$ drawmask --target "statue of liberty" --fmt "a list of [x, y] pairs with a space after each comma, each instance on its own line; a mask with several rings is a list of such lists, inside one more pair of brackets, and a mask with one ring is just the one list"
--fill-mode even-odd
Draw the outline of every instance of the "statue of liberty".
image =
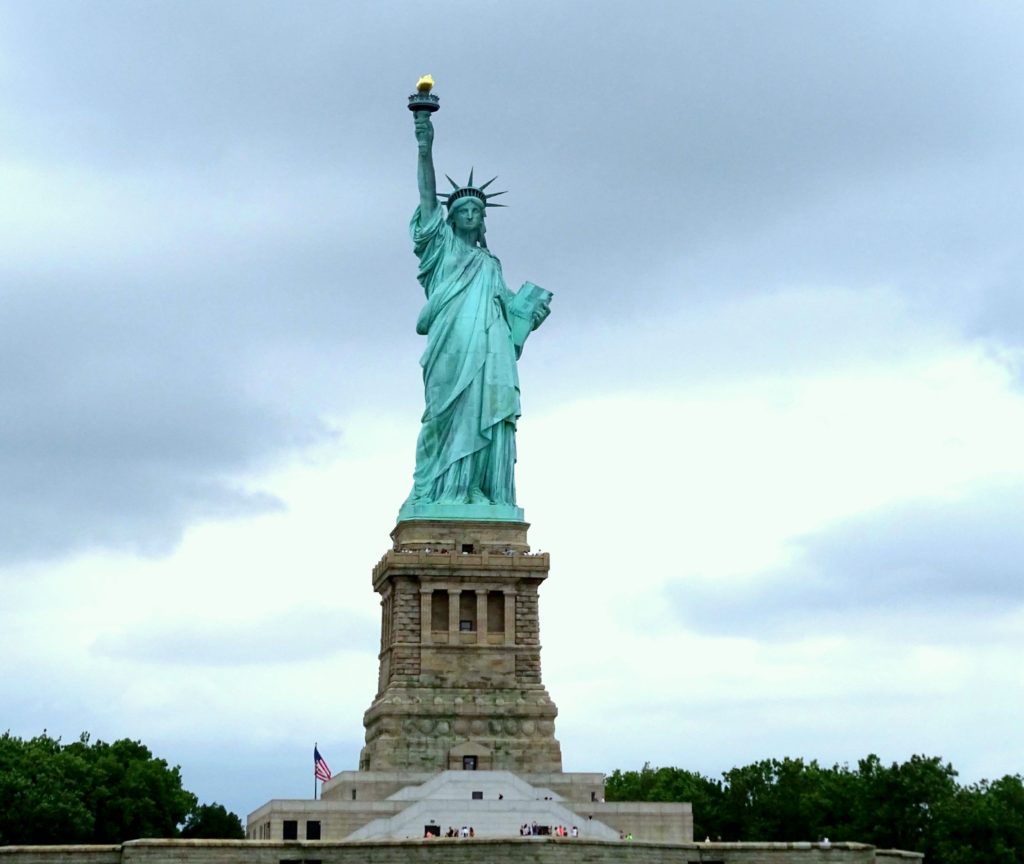
[[[514, 469], [516, 458], [515, 430], [521, 407], [516, 363], [528, 334], [545, 320], [549, 312], [550, 293], [528, 282], [515, 294], [505, 284], [499, 259], [489, 251], [485, 238], [485, 214], [491, 198], [504, 193], [485, 193], [492, 180], [475, 187], [472, 170], [464, 187], [449, 179], [453, 192], [437, 194], [432, 152], [434, 130], [430, 115], [438, 101], [421, 82], [419, 90], [434, 106], [416, 110], [411, 97], [418, 151], [419, 204], [413, 215], [409, 229], [419, 264], [418, 278], [427, 298], [416, 325], [417, 333], [428, 338], [421, 360], [425, 392], [425, 408], [417, 444], [413, 490], [399, 513], [399, 519], [484, 519], [522, 522], [523, 512], [516, 504]], [[437, 198], [443, 198], [447, 215]]]

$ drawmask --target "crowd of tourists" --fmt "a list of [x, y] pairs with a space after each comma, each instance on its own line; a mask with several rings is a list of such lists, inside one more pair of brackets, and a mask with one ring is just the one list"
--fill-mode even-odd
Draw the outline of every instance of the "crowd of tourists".
[[569, 837], [577, 838], [579, 835], [579, 831], [578, 827], [574, 825], [569, 829], [562, 825], [555, 826], [539, 825], [535, 822], [530, 823], [524, 823], [520, 828], [520, 836], [546, 836]]
[[[471, 826], [461, 826], [461, 828], [449, 827], [443, 836], [445, 839], [468, 838], [476, 838], [475, 829]], [[424, 839], [433, 839], [441, 836], [439, 827], [434, 825], [429, 825], [425, 827], [424, 835]]]
[[[563, 825], [551, 826], [532, 822], [521, 825], [519, 830], [520, 836], [528, 837], [533, 836], [549, 836], [579, 838], [578, 826], [567, 827]], [[472, 839], [476, 837], [474, 826], [449, 827], [442, 836], [439, 825], [426, 825], [424, 832], [423, 839]]]
[[[427, 547], [421, 550], [409, 549], [396, 550], [401, 554], [419, 554], [420, 552], [430, 555], [439, 555], [460, 554], [447, 548], [439, 548]], [[500, 550], [493, 550], [493, 554], [501, 554], [507, 556], [513, 556], [520, 555], [526, 557], [539, 557], [544, 554], [540, 549], [535, 552], [522, 551], [508, 547]], [[466, 555], [473, 554], [467, 551], [462, 551], [461, 554]]]

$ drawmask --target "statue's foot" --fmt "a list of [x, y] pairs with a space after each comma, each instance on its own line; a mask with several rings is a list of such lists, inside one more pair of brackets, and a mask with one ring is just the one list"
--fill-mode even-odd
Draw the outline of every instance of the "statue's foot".
[[491, 500], [478, 488], [474, 488], [469, 490], [467, 503], [472, 504], [492, 504]]

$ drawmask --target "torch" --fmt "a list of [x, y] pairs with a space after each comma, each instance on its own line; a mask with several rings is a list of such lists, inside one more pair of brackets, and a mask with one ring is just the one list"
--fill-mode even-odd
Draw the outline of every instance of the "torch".
[[439, 98], [430, 92], [434, 83], [430, 74], [421, 77], [416, 84], [416, 88], [417, 92], [408, 97], [408, 109], [413, 112], [424, 111], [431, 113], [435, 112], [439, 110]]

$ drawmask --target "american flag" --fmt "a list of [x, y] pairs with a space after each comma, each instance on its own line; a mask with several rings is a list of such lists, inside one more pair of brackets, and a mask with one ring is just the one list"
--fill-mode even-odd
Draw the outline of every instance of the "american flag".
[[325, 781], [330, 780], [332, 776], [331, 771], [326, 762], [320, 754], [316, 744], [314, 747], [314, 772], [315, 778], [321, 781]]

